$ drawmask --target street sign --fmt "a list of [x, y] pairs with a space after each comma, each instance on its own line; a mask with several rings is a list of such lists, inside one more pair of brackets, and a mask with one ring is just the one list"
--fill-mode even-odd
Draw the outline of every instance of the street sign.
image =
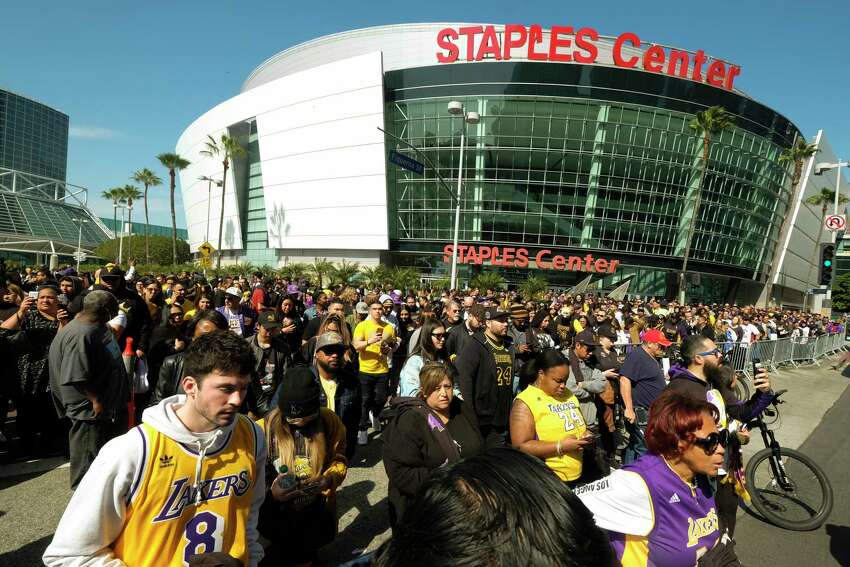
[[87, 254], [83, 252], [78, 252], [73, 255], [73, 256], [75, 260], [84, 261], [87, 259]]
[[403, 168], [411, 171], [419, 175], [423, 175], [424, 171], [424, 164], [394, 150], [391, 150], [389, 154], [389, 161]]
[[216, 249], [208, 242], [204, 242], [204, 243], [200, 245], [198, 249], [202, 257], [207, 257], [211, 256]]
[[825, 288], [810, 288], [809, 293], [813, 295], [826, 294], [828, 290]]
[[832, 214], [825, 217], [824, 222], [824, 228], [834, 232], [841, 231], [845, 230], [846, 226], [846, 219], [845, 215], [836, 214]]
[[208, 256], [204, 256], [200, 258], [199, 258], [198, 262], [201, 268], [211, 268], [212, 264], [212, 259]]

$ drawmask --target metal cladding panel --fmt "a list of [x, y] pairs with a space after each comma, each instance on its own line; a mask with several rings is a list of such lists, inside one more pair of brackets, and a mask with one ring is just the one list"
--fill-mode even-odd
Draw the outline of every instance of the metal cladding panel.
[[[191, 246], [193, 250], [204, 240], [207, 223], [207, 183], [198, 181], [199, 176], [221, 177], [221, 162], [199, 155], [209, 134], [218, 136], [232, 125], [255, 118], [264, 192], [270, 248], [350, 248], [368, 250], [382, 250], [388, 247], [386, 188], [383, 136], [377, 127], [383, 127], [383, 72], [380, 52], [374, 52], [304, 70], [270, 82], [230, 99], [215, 107], [191, 124], [178, 141], [176, 151], [194, 163], [180, 174]], [[225, 209], [224, 249], [240, 249], [242, 229], [230, 171]], [[217, 244], [220, 191], [213, 185], [210, 242]]]

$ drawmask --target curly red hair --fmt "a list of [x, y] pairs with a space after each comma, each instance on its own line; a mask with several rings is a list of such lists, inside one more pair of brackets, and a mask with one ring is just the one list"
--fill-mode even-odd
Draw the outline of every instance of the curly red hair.
[[668, 390], [660, 395], [652, 404], [650, 408], [647, 427], [645, 435], [646, 445], [650, 452], [668, 457], [675, 456], [680, 452], [678, 446], [680, 439], [690, 444], [695, 437], [694, 432], [701, 429], [704, 415], [709, 414], [715, 421], [719, 418], [716, 407], [709, 402], [692, 398], [677, 392]]

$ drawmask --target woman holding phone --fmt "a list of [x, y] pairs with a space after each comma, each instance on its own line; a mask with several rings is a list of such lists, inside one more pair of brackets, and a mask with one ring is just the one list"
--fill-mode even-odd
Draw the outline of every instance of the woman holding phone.
[[573, 487], [582, 474], [583, 448], [593, 443], [593, 436], [587, 432], [579, 401], [566, 385], [569, 374], [568, 360], [558, 350], [548, 349], [541, 352], [524, 368], [527, 378], [534, 381], [516, 396], [510, 415], [510, 437], [514, 447], [524, 452], [542, 459], [562, 481]]

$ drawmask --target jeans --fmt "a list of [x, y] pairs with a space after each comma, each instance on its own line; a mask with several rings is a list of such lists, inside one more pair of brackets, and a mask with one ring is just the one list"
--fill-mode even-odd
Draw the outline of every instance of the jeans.
[[359, 431], [367, 431], [371, 424], [369, 414], [370, 410], [376, 418], [379, 416], [386, 402], [388, 393], [389, 374], [368, 374], [360, 372], [358, 376], [361, 388], [362, 398], [362, 410], [359, 423]]
[[636, 406], [634, 408], [636, 418], [634, 423], [627, 421], [625, 423], [629, 436], [629, 442], [623, 453], [623, 464], [628, 464], [636, 460], [648, 451], [645, 441], [645, 433], [647, 422], [648, 412], [647, 408]]

